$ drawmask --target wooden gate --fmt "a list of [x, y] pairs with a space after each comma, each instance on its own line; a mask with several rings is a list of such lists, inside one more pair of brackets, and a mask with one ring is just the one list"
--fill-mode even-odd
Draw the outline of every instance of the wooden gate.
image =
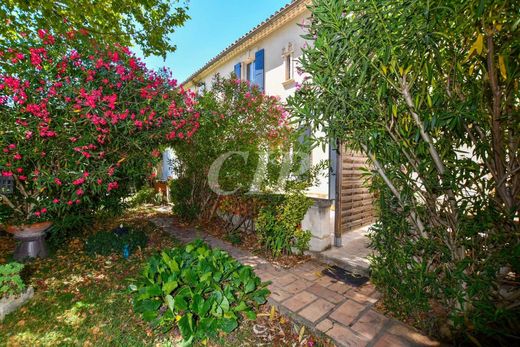
[[372, 224], [375, 220], [374, 197], [364, 183], [365, 178], [362, 175], [361, 169], [367, 167], [366, 157], [359, 153], [356, 153], [347, 149], [343, 149], [342, 158], [341, 204], [341, 231], [345, 232], [357, 229], [364, 226]]

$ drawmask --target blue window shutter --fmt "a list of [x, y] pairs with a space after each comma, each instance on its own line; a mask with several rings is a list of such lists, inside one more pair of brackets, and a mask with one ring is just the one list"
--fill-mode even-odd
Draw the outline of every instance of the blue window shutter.
[[254, 72], [255, 72], [254, 77], [254, 83], [259, 87], [261, 91], [264, 91], [265, 68], [264, 67], [264, 49], [261, 49], [255, 53]]
[[234, 65], [234, 72], [237, 78], [237, 79], [241, 79], [241, 63], [238, 63]]

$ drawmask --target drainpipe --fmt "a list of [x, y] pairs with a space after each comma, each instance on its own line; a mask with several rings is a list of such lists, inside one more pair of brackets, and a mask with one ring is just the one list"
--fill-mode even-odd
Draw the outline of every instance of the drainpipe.
[[342, 168], [342, 145], [341, 141], [337, 138], [337, 145], [336, 152], [337, 150], [336, 167], [336, 177], [335, 202], [335, 207], [334, 244], [335, 247], [342, 247], [341, 216], [341, 199], [342, 177], [343, 179]]

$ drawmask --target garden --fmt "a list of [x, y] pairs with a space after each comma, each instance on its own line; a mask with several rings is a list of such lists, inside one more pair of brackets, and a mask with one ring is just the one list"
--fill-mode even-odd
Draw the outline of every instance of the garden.
[[[186, 243], [151, 221], [163, 216], [182, 232], [202, 232], [286, 270], [310, 261], [307, 252], [311, 235], [300, 223], [313, 202], [305, 193], [330, 164], [325, 162], [308, 168], [305, 161], [310, 149], [332, 139], [368, 156], [367, 183], [377, 199], [378, 220], [371, 228], [371, 279], [381, 297], [375, 309], [442, 341], [457, 345], [512, 345], [519, 342], [520, 201], [519, 32], [518, 3], [503, 1], [468, 1], [446, 4], [440, 1], [374, 2], [315, 0], [309, 6], [312, 15], [304, 25], [310, 45], [304, 49], [298, 68], [310, 76], [285, 104], [235, 75], [215, 77], [210, 85], [196, 93], [180, 85], [168, 69], [152, 70], [131, 51], [137, 46], [146, 55], [164, 55], [177, 49], [167, 37], [189, 19], [186, 2], [122, 0], [118, 8], [67, 0], [62, 4], [10, 1], [0, 5], [0, 65], [0, 345], [242, 346], [247, 345], [330, 346], [333, 342], [280, 311], [268, 301], [273, 287], [251, 266], [241, 263], [229, 253], [200, 238]], [[157, 188], [157, 169], [167, 147], [176, 154], [169, 164], [177, 176], [166, 183], [168, 199]], [[324, 139], [301, 138], [308, 127], [327, 133]]]
[[[239, 346], [263, 344], [272, 345], [329, 345], [325, 340], [310, 333], [266, 304], [248, 312], [247, 307], [256, 307], [265, 300], [265, 295], [257, 277], [250, 273], [249, 268], [241, 266], [221, 252], [212, 251], [200, 244], [194, 245], [193, 252], [204, 251], [208, 255], [203, 262], [199, 262], [193, 257], [186, 259], [190, 253], [180, 254], [187, 249], [161, 229], [146, 221], [147, 217], [159, 215], [157, 211], [141, 207], [118, 218], [99, 220], [94, 224], [87, 235], [71, 238], [48, 258], [35, 260], [24, 264], [11, 273], [0, 273], [2, 293], [17, 293], [28, 287], [35, 288], [34, 295], [26, 304], [7, 316], [0, 325], [1, 344], [11, 346], [103, 345], [134, 346], [171, 346], [183, 344], [183, 336], [197, 335], [196, 345], [219, 346]], [[187, 308], [181, 305], [191, 305], [197, 300], [202, 303], [200, 296], [176, 301], [171, 312], [169, 307], [157, 325], [152, 324], [161, 311], [145, 298], [154, 288], [150, 287], [149, 278], [157, 277], [157, 272], [149, 272], [145, 275], [143, 271], [163, 269], [171, 276], [174, 272], [169, 264], [177, 261], [183, 268], [196, 266], [196, 271], [187, 276], [195, 276], [197, 282], [192, 278], [181, 275], [178, 279], [178, 286], [196, 291], [201, 286], [199, 280], [207, 274], [207, 265], [216, 275], [215, 264], [223, 266], [219, 281], [223, 283], [241, 282], [241, 277], [253, 280], [251, 285], [259, 286], [245, 294], [243, 284], [238, 284], [241, 302], [224, 301], [217, 307], [212, 307], [213, 299], [205, 301], [209, 313], [204, 314], [207, 320], [219, 308], [228, 319], [217, 321], [192, 332], [187, 331], [181, 320], [175, 321]], [[8, 255], [14, 247], [13, 239], [4, 235], [1, 239], [0, 255]], [[203, 284], [207, 293], [215, 293], [215, 280]], [[118, 230], [121, 224], [126, 228], [132, 227], [125, 236], [121, 237], [113, 233]], [[230, 314], [239, 316], [240, 326], [236, 329]], [[131, 248], [130, 255], [124, 255], [123, 244], [129, 244]], [[179, 294], [172, 282], [167, 282], [171, 293]], [[202, 317], [204, 308], [192, 312]], [[158, 296], [167, 300], [160, 286]], [[158, 256], [163, 249], [168, 253]]]
[[[243, 194], [235, 194], [231, 199], [221, 199], [214, 182], [225, 190], [238, 181], [247, 182], [252, 176], [263, 146], [276, 147], [294, 137], [287, 123], [287, 114], [276, 98], [267, 96], [236, 78], [216, 78], [212, 92], [197, 95], [179, 85], [168, 70], [152, 71], [123, 44], [104, 42], [95, 32], [71, 26], [65, 30], [60, 26], [17, 33], [8, 30], [2, 42], [0, 83], [1, 167], [0, 217], [2, 245], [0, 271], [2, 345], [237, 345], [265, 343], [276, 345], [324, 345], [329, 344], [279, 313], [267, 303], [269, 282], [262, 282], [251, 267], [243, 265], [222, 250], [210, 247], [201, 240], [183, 244], [146, 220], [161, 213], [144, 204], [163, 200], [153, 188], [162, 151], [169, 146], [178, 153], [179, 178], [172, 183], [173, 211], [180, 223], [213, 219], [211, 213], [233, 214]], [[301, 192], [309, 178], [293, 179], [294, 198], [263, 190], [260, 213], [265, 215], [261, 236], [253, 240], [275, 256], [304, 251], [309, 234], [298, 227], [306, 209], [292, 210], [289, 205], [308, 200]], [[229, 159], [221, 169], [220, 180], [207, 179], [209, 169], [189, 165], [197, 154], [205, 164], [227, 149], [253, 152], [248, 167]], [[281, 229], [275, 230], [274, 219], [284, 220], [295, 214]], [[225, 233], [231, 239], [238, 236], [234, 227]], [[270, 165], [269, 170], [280, 170], [280, 165]]]

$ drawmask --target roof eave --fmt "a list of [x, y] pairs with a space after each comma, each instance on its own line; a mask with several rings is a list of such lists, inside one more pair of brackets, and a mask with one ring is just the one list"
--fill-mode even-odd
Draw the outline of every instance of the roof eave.
[[190, 89], [196, 82], [199, 77], [207, 75], [207, 72], [214, 69], [233, 57], [239, 53], [241, 47], [245, 44], [250, 45], [264, 37], [260, 34], [265, 31], [266, 31], [286, 15], [293, 14], [287, 20], [282, 22], [281, 25], [285, 24], [285, 22], [299, 15], [304, 12], [311, 0], [295, 0], [286, 5], [247, 33], [238, 39], [209, 61], [204, 66], [193, 73], [181, 84]]

